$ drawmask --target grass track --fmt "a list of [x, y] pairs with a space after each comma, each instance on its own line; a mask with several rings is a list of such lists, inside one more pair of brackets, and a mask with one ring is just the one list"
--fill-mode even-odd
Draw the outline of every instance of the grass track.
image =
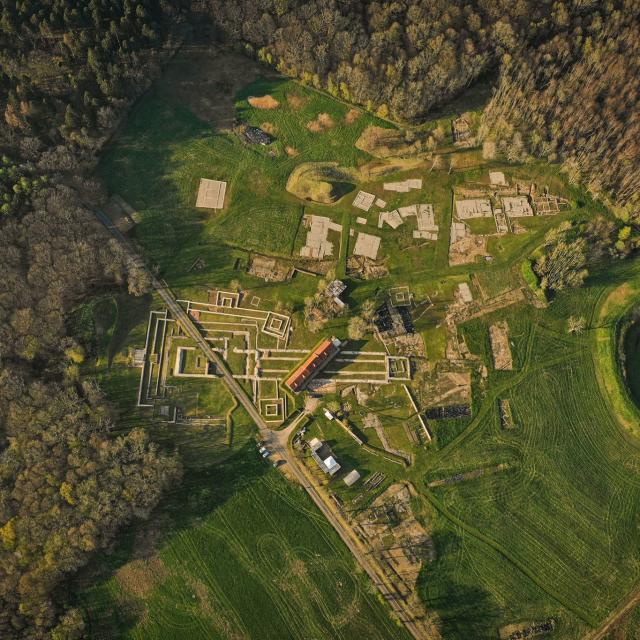
[[258, 460], [252, 445], [221, 466], [191, 474], [189, 483], [175, 492], [164, 512], [156, 517], [164, 526], [156, 556], [163, 567], [160, 577], [146, 585], [144, 594], [128, 592], [127, 565], [118, 568], [106, 557], [103, 578], [83, 592], [82, 603], [89, 615], [92, 637], [99, 638], [117, 628], [121, 638], [224, 638], [237, 634], [255, 638], [349, 638], [365, 636], [379, 640], [406, 638], [406, 633], [388, 618], [385, 609], [371, 592], [364, 576], [354, 568], [354, 561], [331, 527], [325, 522], [304, 493]]
[[[522, 369], [499, 382], [497, 372], [478, 413], [467, 429], [439, 452], [434, 467], [442, 478], [453, 470], [470, 469], [501, 462], [515, 454], [519, 461], [515, 473], [502, 474], [424, 492], [435, 507], [453, 523], [495, 549], [564, 608], [593, 626], [640, 580], [640, 560], [637, 555], [638, 500], [640, 496], [639, 467], [634, 449], [621, 431], [597, 385], [591, 337], [570, 337], [557, 331], [562, 319], [548, 313], [537, 313], [523, 346], [516, 341], [514, 352], [523, 351]], [[500, 430], [495, 401], [506, 394], [510, 398], [518, 427], [510, 432]], [[511, 326], [523, 321], [514, 310], [507, 315]], [[598, 287], [585, 295], [595, 304], [601, 295]], [[562, 318], [565, 306], [557, 307]]]

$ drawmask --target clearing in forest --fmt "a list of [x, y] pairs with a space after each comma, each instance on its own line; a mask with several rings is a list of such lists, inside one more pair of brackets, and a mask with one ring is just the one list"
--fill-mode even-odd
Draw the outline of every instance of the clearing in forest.
[[[364, 450], [342, 428], [314, 413], [312, 435], [330, 440], [340, 463], [357, 469], [362, 478], [351, 487], [330, 485], [352, 510], [366, 509], [390, 484], [411, 481], [417, 490], [410, 509], [433, 543], [434, 556], [416, 589], [427, 610], [439, 615], [446, 639], [497, 637], [499, 628], [519, 621], [557, 619], [553, 639], [577, 640], [590, 624], [602, 619], [638, 579], [637, 518], [633, 507], [640, 499], [635, 459], [597, 385], [588, 335], [568, 337], [565, 324], [572, 313], [589, 317], [609, 275], [577, 292], [562, 291], [548, 308], [533, 309], [522, 292], [520, 264], [563, 219], [585, 220], [600, 208], [552, 167], [536, 161], [520, 166], [484, 162], [480, 149], [459, 149], [424, 160], [424, 145], [362, 110], [356, 119], [349, 107], [323, 94], [277, 76], [257, 78], [249, 68], [242, 82], [215, 67], [218, 80], [228, 80], [231, 96], [206, 79], [209, 68], [179, 54], [164, 78], [141, 101], [101, 159], [98, 173], [137, 211], [136, 241], [181, 299], [199, 301], [192, 310], [251, 394], [258, 364], [275, 380], [259, 380], [256, 392], [264, 413], [280, 418], [278, 378], [326, 333], [346, 337], [350, 319], [372, 303], [375, 312], [403, 287], [410, 286], [412, 303], [400, 309], [411, 317], [414, 333], [384, 346], [368, 334], [331, 366], [319, 407], [334, 401], [359, 430], [369, 412], [380, 415], [388, 444], [413, 456], [412, 468], [384, 458], [383, 444], [373, 428], [366, 430], [372, 449]], [[154, 421], [169, 403], [159, 402], [151, 419], [135, 406], [140, 374], [125, 354], [143, 345], [149, 311], [132, 319], [120, 311], [110, 369], [103, 354], [92, 373], [130, 424], [154, 424], [154, 434], [167, 448], [177, 447], [187, 460], [186, 484], [172, 493], [166, 537], [156, 550], [168, 577], [156, 565], [133, 597], [124, 585], [143, 565], [134, 565], [122, 584], [112, 573], [86, 589], [82, 599], [94, 638], [117, 627], [123, 637], [263, 637], [267, 627], [274, 637], [407, 637], [388, 618], [342, 545], [305, 498], [259, 459], [253, 444], [224, 469], [211, 463], [230, 458], [250, 438], [250, 425], [217, 380], [201, 375], [207, 363], [186, 349], [175, 387], [187, 417], [214, 416], [208, 425], [157, 426]], [[458, 220], [455, 196], [460, 185], [484, 185], [485, 192], [465, 199], [485, 198], [488, 171], [507, 171], [510, 183], [547, 185], [571, 204], [554, 216], [538, 215], [517, 218], [526, 234], [496, 233], [494, 219], [484, 215]], [[247, 308], [291, 316], [291, 353], [257, 353], [265, 344], [247, 346], [246, 336], [215, 335], [224, 331], [248, 333], [241, 322], [206, 312], [206, 289], [249, 291]], [[343, 278], [349, 266], [345, 309], [316, 334], [305, 323], [304, 299], [323, 294], [322, 278]], [[447, 365], [447, 315], [461, 283], [471, 283], [470, 322], [458, 325], [469, 348]], [[214, 217], [193, 206], [201, 176], [228, 183], [225, 209]], [[223, 114], [278, 133], [270, 147], [248, 146], [224, 126]], [[399, 212], [378, 229], [375, 212], [363, 228], [346, 192], [376, 194], [372, 211]], [[426, 479], [445, 478], [509, 463], [509, 471], [429, 488]], [[390, 372], [404, 381], [378, 385], [356, 381], [363, 376], [386, 381], [385, 356], [405, 355], [407, 366]], [[490, 324], [508, 323], [496, 336], [496, 369], [518, 368], [517, 375], [497, 374], [489, 367], [494, 349], [487, 336]], [[423, 203], [424, 224], [438, 227], [438, 239], [413, 238]], [[518, 429], [501, 428], [500, 399], [507, 398]], [[251, 105], [251, 96], [271, 96], [279, 107], [265, 110]], [[134, 326], [136, 340], [125, 341], [126, 322]], [[418, 404], [411, 408], [401, 384], [406, 384]], [[116, 555], [126, 565], [125, 542]], [[377, 233], [359, 237], [358, 228]], [[177, 347], [168, 358], [175, 367]], [[384, 183], [401, 186], [386, 192]]]

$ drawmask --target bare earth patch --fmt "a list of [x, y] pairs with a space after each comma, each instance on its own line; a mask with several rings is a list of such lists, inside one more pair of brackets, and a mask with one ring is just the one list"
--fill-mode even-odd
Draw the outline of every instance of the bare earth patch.
[[360, 110], [353, 108], [352, 107], [345, 115], [344, 120], [346, 124], [351, 124], [358, 120], [361, 114]]
[[293, 575], [299, 578], [303, 578], [307, 577], [308, 573], [306, 565], [303, 560], [297, 559], [291, 562], [290, 566], [290, 570]]
[[286, 146], [285, 150], [288, 156], [290, 157], [294, 157], [298, 155], [298, 151], [293, 147], [289, 146]]
[[317, 120], [321, 125], [324, 129], [334, 128], [335, 124], [333, 120], [329, 114], [325, 113], [318, 114]]
[[221, 636], [234, 640], [247, 640], [249, 636], [243, 626], [234, 609], [225, 607], [213, 590], [204, 583], [191, 576], [187, 577], [190, 586], [193, 590], [201, 609], [205, 613]]
[[493, 356], [494, 366], [496, 370], [513, 370], [513, 365], [512, 356], [509, 342], [508, 325], [506, 321], [500, 321], [491, 325], [489, 329], [490, 340]]
[[434, 397], [433, 404], [441, 405], [448, 404], [469, 404], [471, 401], [471, 374], [468, 369], [463, 371], [444, 371], [436, 373], [436, 377], [435, 386], [433, 390]]
[[[412, 485], [401, 483], [396, 483], [387, 488], [367, 509], [362, 509], [352, 521], [355, 529], [364, 541], [368, 551], [376, 556], [397, 591], [407, 602], [416, 616], [425, 616], [424, 606], [417, 594], [416, 583], [423, 567], [431, 563], [434, 558], [434, 545], [430, 536], [414, 515], [412, 505], [416, 492]], [[428, 633], [424, 637], [440, 638], [439, 633]], [[380, 518], [377, 513], [393, 515]]]
[[370, 125], [362, 133], [355, 144], [357, 148], [368, 153], [373, 156], [378, 158], [401, 157], [414, 156], [426, 150], [426, 138], [425, 134], [418, 135], [412, 132], [403, 130], [393, 129]]
[[287, 102], [290, 108], [294, 110], [299, 110], [303, 108], [308, 103], [308, 99], [296, 93], [287, 93], [286, 96]]
[[156, 555], [144, 560], [134, 560], [122, 566], [116, 573], [117, 580], [122, 589], [131, 594], [140, 598], [144, 598], [149, 595], [153, 588], [161, 584], [169, 577], [169, 573], [161, 559]]
[[307, 129], [315, 133], [319, 133], [332, 128], [336, 125], [329, 113], [320, 113], [314, 120], [310, 121], [307, 125]]
[[481, 257], [487, 255], [487, 237], [480, 235], [473, 235], [471, 234], [450, 245], [449, 256], [449, 266], [455, 266], [474, 263], [477, 257]]
[[261, 129], [267, 133], [273, 136], [275, 136], [277, 132], [277, 128], [275, 124], [269, 122], [265, 122], [260, 125]]
[[278, 107], [279, 103], [273, 96], [269, 95], [257, 97], [249, 97], [248, 100], [249, 104], [255, 108], [262, 109], [274, 109]]

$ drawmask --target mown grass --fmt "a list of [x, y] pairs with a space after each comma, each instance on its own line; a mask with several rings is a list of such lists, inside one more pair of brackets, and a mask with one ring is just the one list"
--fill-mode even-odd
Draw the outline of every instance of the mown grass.
[[[198, 244], [206, 262], [209, 251], [215, 251], [219, 243], [290, 257], [302, 211], [302, 203], [285, 191], [286, 180], [294, 167], [303, 161], [324, 161], [338, 157], [349, 166], [354, 166], [366, 156], [354, 147], [355, 141], [372, 117], [364, 114], [352, 124], [345, 123], [346, 106], [290, 82], [260, 79], [247, 87], [238, 97], [238, 116], [255, 125], [269, 123], [276, 133], [277, 142], [269, 149], [247, 145], [231, 132], [218, 131], [192, 113], [185, 105], [172, 99], [171, 87], [161, 82], [142, 102], [125, 126], [124, 130], [102, 159], [99, 172], [111, 189], [118, 192], [138, 210], [142, 219], [135, 234], [150, 256], [173, 278], [184, 273], [184, 264], [178, 258], [181, 251]], [[193, 207], [200, 177], [225, 180], [228, 184], [225, 209], [221, 212], [201, 211]], [[246, 101], [247, 96], [269, 93], [281, 102], [281, 107], [269, 111], [251, 108]], [[313, 133], [305, 126], [320, 113], [328, 113], [336, 125], [320, 133]], [[294, 90], [305, 105], [300, 109], [288, 108], [286, 95]], [[296, 158], [289, 157], [284, 150], [288, 146], [300, 149]]]
[[448, 640], [493, 640], [498, 637], [498, 629], [510, 622], [529, 619], [538, 620], [553, 616], [558, 622], [554, 636], [564, 638], [579, 639], [588, 627], [568, 612], [562, 610], [553, 599], [519, 571], [498, 551], [453, 523], [432, 508], [427, 515], [435, 550], [435, 561], [424, 568], [418, 582], [418, 591], [426, 606], [439, 614], [442, 637]]
[[[584, 623], [596, 624], [640, 578], [640, 559], [637, 546], [638, 505], [640, 483], [637, 447], [628, 443], [598, 386], [590, 337], [571, 337], [566, 334], [563, 304], [546, 312], [532, 313], [521, 308], [504, 313], [510, 324], [516, 372], [490, 372], [486, 397], [470, 426], [436, 455], [430, 473], [442, 477], [467, 470], [509, 461], [512, 471], [428, 491], [429, 499], [444, 513], [467, 527], [467, 532], [488, 543], [550, 596], [560, 606]], [[488, 359], [486, 328], [492, 318], [472, 322], [466, 329], [467, 344]], [[498, 417], [496, 399], [508, 395], [518, 428], [508, 431], [502, 429]], [[584, 295], [593, 304], [599, 295], [585, 291]]]
[[[621, 373], [618, 351], [620, 338], [618, 329], [619, 323], [640, 297], [640, 280], [634, 272], [626, 282], [608, 291], [606, 296], [599, 297], [597, 307], [593, 313], [591, 322], [594, 327], [596, 361], [598, 365], [597, 373], [600, 387], [610, 407], [626, 430], [637, 438], [640, 434], [640, 413], [638, 407], [634, 402]], [[631, 384], [637, 378], [637, 363], [632, 359], [628, 362]]]
[[[157, 527], [155, 545], [144, 549], [144, 559], [130, 562], [141, 542], [128, 540], [108, 556], [102, 556], [102, 570], [81, 593], [80, 604], [87, 613], [92, 638], [205, 639], [238, 637], [263, 638], [343, 638], [368, 637], [383, 640], [409, 637], [389, 617], [332, 527], [323, 519], [301, 488], [291, 485], [259, 458], [253, 446], [249, 446], [222, 465], [197, 470], [191, 469], [182, 486], [174, 491], [162, 510], [155, 514], [152, 526]], [[136, 570], [149, 568], [143, 583], [135, 582]]]
[[[237, 116], [254, 125], [270, 125], [277, 140], [269, 149], [247, 145], [231, 132], [217, 130], [197, 116], [172, 94], [170, 81], [160, 81], [138, 107], [101, 160], [98, 172], [110, 189], [120, 194], [138, 210], [141, 220], [134, 233], [151, 262], [158, 264], [169, 284], [180, 288], [200, 282], [213, 283], [247, 278], [242, 272], [232, 269], [238, 255], [234, 250], [253, 250], [291, 258], [305, 237], [300, 225], [303, 211], [331, 217], [339, 223], [357, 213], [351, 206], [352, 192], [330, 207], [301, 201], [284, 190], [291, 171], [304, 162], [334, 162], [356, 169], [371, 158], [355, 147], [355, 142], [367, 125], [380, 122], [364, 111], [354, 122], [344, 121], [349, 107], [323, 94], [282, 79], [259, 79], [237, 94]], [[373, 191], [385, 198], [389, 208], [423, 202], [433, 203], [441, 234], [437, 243], [412, 239], [415, 222], [410, 220], [397, 231], [377, 228], [377, 212], [370, 212], [364, 231], [383, 237], [380, 257], [387, 257], [391, 277], [382, 286], [410, 278], [418, 284], [445, 274], [492, 270], [493, 265], [481, 264], [448, 269], [448, 243], [453, 187], [468, 180], [484, 178], [489, 166], [460, 168], [450, 174], [445, 169], [430, 171], [425, 167], [363, 182], [356, 187]], [[559, 220], [552, 216], [524, 222], [533, 228], [529, 234], [491, 238], [497, 264], [508, 265], [537, 244], [543, 232]], [[591, 212], [592, 202], [577, 195], [541, 163], [509, 168], [494, 162], [490, 167], [549, 185], [568, 196], [584, 214]], [[200, 177], [227, 180], [226, 208], [220, 212], [198, 210], [193, 207]], [[423, 175], [424, 190], [401, 195], [382, 191], [382, 182]], [[281, 105], [265, 111], [249, 106], [247, 97], [271, 94]], [[307, 126], [320, 113], [328, 114], [334, 125], [320, 132], [311, 132]], [[197, 273], [189, 270], [197, 258], [204, 260], [205, 268]], [[339, 271], [346, 257], [347, 243], [342, 242]], [[286, 96], [297, 95], [300, 106], [291, 107]], [[295, 148], [298, 154], [290, 158], [284, 149]], [[340, 251], [336, 241], [335, 256]], [[483, 162], [474, 156], [474, 163]]]

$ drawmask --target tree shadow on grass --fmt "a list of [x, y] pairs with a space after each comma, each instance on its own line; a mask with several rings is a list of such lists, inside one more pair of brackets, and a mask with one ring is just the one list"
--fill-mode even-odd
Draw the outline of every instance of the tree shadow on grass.
[[134, 297], [125, 293], [117, 296], [117, 315], [115, 328], [107, 349], [108, 363], [108, 367], [111, 367], [114, 357], [123, 347], [130, 332], [140, 323], [148, 317], [151, 306], [152, 298], [151, 293], [140, 297]]
[[210, 513], [222, 505], [232, 496], [246, 487], [250, 486], [267, 473], [270, 466], [257, 453], [254, 443], [251, 439], [238, 453], [225, 461], [199, 471], [190, 470], [180, 487], [169, 495], [163, 511], [171, 515], [173, 521], [180, 526], [189, 526], [202, 516]]
[[442, 637], [448, 640], [489, 639], [496, 639], [500, 618], [500, 610], [489, 593], [476, 584], [476, 578], [472, 575], [462, 575], [456, 561], [463, 544], [461, 537], [455, 532], [447, 529], [438, 529], [432, 534], [436, 555], [435, 561], [431, 564], [425, 564], [417, 581], [417, 591], [427, 610], [437, 612], [439, 617]]
[[236, 493], [254, 484], [269, 471], [269, 466], [257, 454], [253, 441], [249, 441], [239, 452], [225, 461], [200, 470], [189, 469], [182, 482], [166, 494], [161, 504], [152, 514], [149, 520], [135, 523], [121, 533], [110, 549], [97, 555], [91, 565], [77, 576], [70, 587], [69, 598], [84, 611], [90, 633], [107, 637], [117, 637], [136, 626], [145, 612], [144, 600], [114, 588], [109, 583], [123, 566], [137, 558], [150, 558], [164, 547], [171, 544], [171, 539], [196, 526], [222, 506]]
[[[113, 141], [101, 159], [97, 172], [110, 191], [123, 197], [138, 213], [139, 220], [131, 235], [143, 251], [148, 264], [159, 267], [162, 276], [168, 276], [177, 256], [188, 247], [200, 243], [204, 235], [206, 215], [194, 207], [198, 183], [180, 185], [180, 179], [187, 165], [179, 152], [197, 146], [200, 140], [213, 139], [221, 134], [184, 107], [168, 103], [157, 91], [145, 98], [136, 109], [123, 130]], [[193, 202], [185, 201], [185, 187], [192, 192]]]

